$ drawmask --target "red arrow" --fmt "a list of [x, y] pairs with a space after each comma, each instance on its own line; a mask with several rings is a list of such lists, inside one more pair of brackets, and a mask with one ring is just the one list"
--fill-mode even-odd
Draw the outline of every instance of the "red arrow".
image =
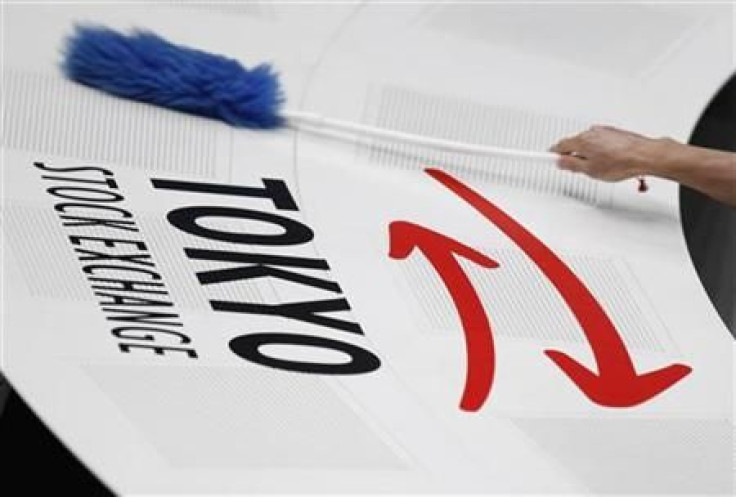
[[544, 353], [558, 365], [592, 402], [609, 407], [631, 407], [652, 399], [691, 372], [691, 368], [680, 363], [639, 375], [636, 371], [625, 344], [607, 314], [592, 294], [570, 268], [536, 237], [499, 208], [477, 193], [448, 174], [435, 169], [426, 169], [427, 173], [463, 199], [501, 230], [525, 252], [553, 284], [578, 321], [591, 347], [598, 369], [597, 374], [562, 352], [548, 349]]
[[495, 364], [495, 355], [490, 323], [481, 302], [472, 284], [455, 257], [460, 256], [486, 268], [497, 268], [499, 263], [455, 240], [421, 226], [402, 221], [396, 221], [389, 224], [389, 257], [396, 259], [404, 259], [416, 248], [422, 252], [440, 276], [444, 284], [450, 293], [461, 320], [466, 342], [467, 366], [466, 381], [460, 408], [467, 411], [478, 411], [489, 395], [494, 376]]

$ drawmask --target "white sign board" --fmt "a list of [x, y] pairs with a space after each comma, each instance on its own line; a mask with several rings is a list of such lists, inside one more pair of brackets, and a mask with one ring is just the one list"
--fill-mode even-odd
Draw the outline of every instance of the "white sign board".
[[[569, 104], [590, 102], [593, 114], [656, 127], [666, 101], [650, 95], [661, 83], [656, 73], [636, 81], [579, 67], [570, 70], [602, 85], [577, 95], [565, 89], [557, 54], [509, 50], [500, 39], [488, 47], [503, 75], [481, 73], [475, 80], [415, 78], [437, 71], [416, 54], [435, 47], [434, 64], [457, 64], [458, 75], [473, 74], [472, 56], [450, 57], [442, 46], [460, 44], [471, 55], [480, 42], [445, 36], [467, 11], [413, 6], [273, 6], [228, 17], [216, 12], [170, 7], [10, 7], [6, 100], [7, 134], [3, 168], [3, 370], [20, 394], [71, 450], [113, 489], [124, 494], [171, 492], [528, 493], [727, 493], [733, 486], [732, 342], [704, 293], [687, 255], [677, 209], [676, 186], [653, 178], [649, 194], [639, 194], [633, 184], [605, 184], [530, 163], [445, 155], [303, 131], [252, 132], [108, 97], [62, 80], [50, 62], [52, 49], [74, 20], [144, 25], [220, 51], [239, 50], [230, 36], [276, 36], [265, 51], [292, 72], [286, 80], [294, 102], [410, 131], [516, 141], [518, 146], [539, 147], [584, 122], [551, 118], [561, 107], [554, 97], [565, 94]], [[687, 127], [698, 101], [730, 68], [715, 54], [709, 66], [711, 81], [693, 86], [691, 98], [672, 114], [671, 135]], [[698, 13], [711, 29], [692, 28], [693, 44], [720, 46], [725, 25], [708, 9]], [[527, 95], [536, 110], [515, 107], [534, 84], [530, 59], [556, 69], [546, 93]], [[687, 46], [658, 70], [678, 74], [691, 57]], [[651, 114], [605, 100], [601, 92], [618, 88], [611, 96], [630, 103], [651, 100]], [[34, 44], [27, 26], [44, 9], [54, 11]], [[355, 51], [380, 25], [388, 34], [361, 54]], [[640, 71], [630, 66], [610, 55], [609, 70]], [[304, 41], [298, 48], [282, 34], [301, 29]], [[683, 18], [671, 8], [662, 36]], [[506, 97], [478, 97], [487, 83]], [[299, 19], [324, 13], [319, 29]], [[392, 45], [400, 48], [393, 60], [386, 56]], [[509, 20], [520, 13], [503, 5]], [[525, 83], [509, 90], [511, 78]], [[600, 15], [581, 8], [579, 16]]]

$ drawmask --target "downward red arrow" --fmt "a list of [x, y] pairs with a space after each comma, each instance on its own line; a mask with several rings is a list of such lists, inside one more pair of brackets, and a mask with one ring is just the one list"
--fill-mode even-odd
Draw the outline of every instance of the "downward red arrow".
[[490, 324], [481, 302], [470, 281], [457, 260], [458, 255], [486, 268], [495, 268], [499, 265], [493, 260], [469, 247], [443, 235], [418, 225], [402, 221], [397, 221], [390, 224], [389, 229], [390, 257], [396, 259], [406, 259], [415, 247], [421, 251], [440, 276], [449, 292], [460, 317], [466, 340], [467, 368], [465, 388], [460, 405], [461, 410], [474, 411], [480, 409], [490, 393], [495, 367], [495, 354]]
[[594, 403], [609, 407], [631, 407], [652, 399], [691, 372], [691, 368], [685, 365], [677, 364], [639, 375], [636, 371], [624, 342], [604, 310], [592, 294], [564, 262], [537, 238], [499, 208], [471, 189], [446, 173], [435, 169], [426, 169], [427, 173], [467, 202], [502, 231], [523, 250], [549, 279], [573, 313], [581, 327], [591, 347], [598, 369], [597, 374], [562, 352], [554, 350], [544, 351]]

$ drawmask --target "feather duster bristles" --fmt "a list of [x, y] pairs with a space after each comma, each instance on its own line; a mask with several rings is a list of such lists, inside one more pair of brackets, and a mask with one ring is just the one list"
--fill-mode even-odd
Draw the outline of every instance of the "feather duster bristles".
[[284, 125], [284, 119], [279, 114], [284, 98], [277, 75], [269, 64], [261, 64], [248, 70], [236, 60], [171, 43], [148, 31], [138, 30], [126, 35], [104, 27], [80, 25], [66, 41], [63, 70], [70, 79], [115, 95], [202, 116], [222, 120], [235, 126], [253, 128], [274, 128]]

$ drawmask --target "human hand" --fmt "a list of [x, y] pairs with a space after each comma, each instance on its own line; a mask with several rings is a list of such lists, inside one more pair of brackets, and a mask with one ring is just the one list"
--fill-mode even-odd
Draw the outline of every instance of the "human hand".
[[559, 168], [575, 172], [580, 172], [599, 180], [613, 182], [647, 174], [652, 164], [658, 157], [661, 140], [649, 138], [635, 133], [608, 126], [592, 126], [588, 131], [563, 139], [552, 147], [551, 151], [561, 154], [557, 164]]

